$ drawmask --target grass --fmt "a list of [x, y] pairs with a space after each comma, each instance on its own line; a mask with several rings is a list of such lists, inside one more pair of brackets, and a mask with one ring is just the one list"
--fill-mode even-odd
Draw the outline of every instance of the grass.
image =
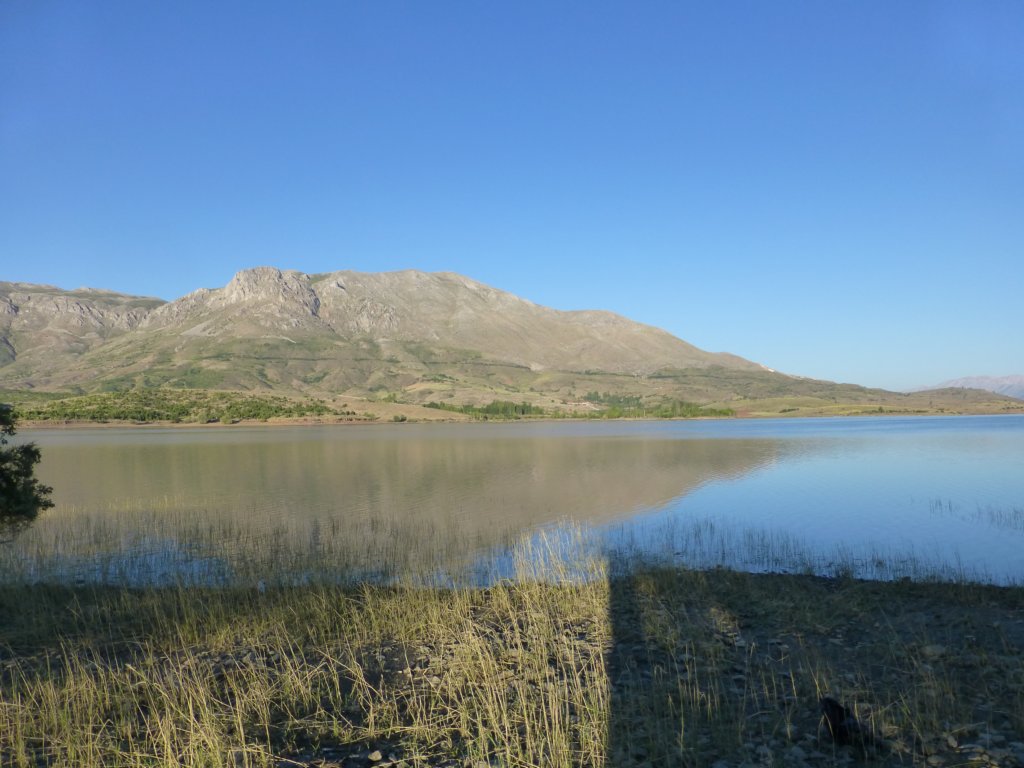
[[[0, 555], [0, 766], [173, 766], [395, 765], [588, 766], [842, 765], [855, 758], [879, 765], [920, 765], [937, 753], [949, 764], [981, 765], [969, 756], [985, 754], [997, 765], [1014, 765], [1014, 743], [1024, 736], [1024, 590], [963, 581], [853, 579], [856, 562], [838, 563], [835, 575], [745, 573], [721, 568], [637, 559], [626, 541], [610, 555], [577, 529], [550, 529], [492, 552], [492, 569], [482, 582], [464, 542], [427, 544], [437, 532], [276, 530], [264, 535], [176, 519], [171, 502], [146, 521], [133, 509], [114, 524], [95, 521], [70, 531], [67, 520], [27, 532]], [[670, 538], [673, 556], [687, 539], [683, 560], [746, 545], [749, 557], [813, 570], [797, 544], [754, 532], [730, 536], [703, 522]], [[131, 565], [129, 519], [155, 541], [199, 562], [220, 562], [220, 583], [188, 568], [144, 586]], [[817, 700], [826, 693], [844, 701], [879, 738], [878, 747], [836, 747], [820, 733]], [[69, 573], [61, 567], [74, 560], [107, 562], [105, 569]]]

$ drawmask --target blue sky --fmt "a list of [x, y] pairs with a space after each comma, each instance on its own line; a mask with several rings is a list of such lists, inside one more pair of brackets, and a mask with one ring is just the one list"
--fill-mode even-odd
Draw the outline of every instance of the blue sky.
[[240, 268], [266, 264], [314, 273], [339, 269], [455, 271], [557, 309], [602, 308], [661, 327], [705, 349], [734, 352], [788, 373], [902, 389], [963, 375], [1024, 373], [1024, 3], [1016, 2], [387, 2], [165, 2], [6, 0], [0, 4], [0, 279], [106, 288], [173, 299], [197, 287], [220, 287]]

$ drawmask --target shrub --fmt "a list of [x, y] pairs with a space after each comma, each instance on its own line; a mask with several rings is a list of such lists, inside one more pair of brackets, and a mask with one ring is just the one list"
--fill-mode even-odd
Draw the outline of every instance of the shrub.
[[11, 530], [17, 530], [33, 520], [41, 510], [52, 507], [53, 503], [49, 498], [52, 489], [39, 483], [33, 471], [41, 456], [38, 448], [33, 442], [9, 447], [8, 441], [16, 432], [13, 410], [10, 405], [0, 404], [0, 535]]

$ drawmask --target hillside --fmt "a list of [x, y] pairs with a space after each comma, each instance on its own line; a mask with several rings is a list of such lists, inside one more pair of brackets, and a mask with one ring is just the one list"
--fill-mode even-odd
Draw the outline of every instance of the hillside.
[[525, 401], [550, 411], [586, 412], [623, 404], [631, 414], [648, 405], [682, 400], [750, 413], [831, 412], [853, 404], [855, 411], [880, 407], [898, 410], [1005, 410], [1012, 401], [999, 396], [963, 391], [906, 395], [783, 375], [734, 355], [706, 352], [661, 330], [603, 311], [567, 312], [546, 308], [456, 274], [409, 271], [386, 273], [336, 272], [314, 275], [261, 267], [241, 271], [222, 289], [200, 289], [172, 302], [90, 289], [67, 291], [50, 286], [0, 282], [0, 391], [77, 394], [159, 387], [274, 392], [290, 395], [328, 396], [416, 404], [479, 405], [496, 399]]
[[1024, 400], [1024, 374], [1014, 376], [976, 376], [964, 377], [944, 382], [924, 391], [933, 389], [966, 388], [983, 390], [1015, 398]]

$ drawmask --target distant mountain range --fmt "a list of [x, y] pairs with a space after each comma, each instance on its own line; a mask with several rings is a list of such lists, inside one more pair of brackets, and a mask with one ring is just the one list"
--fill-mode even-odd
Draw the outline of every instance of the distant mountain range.
[[944, 382], [933, 387], [924, 388], [920, 391], [954, 388], [967, 388], [983, 390], [1015, 398], [1024, 400], [1024, 375], [1012, 375], [1010, 376], [976, 376], [964, 377]]
[[[827, 412], [842, 403], [911, 410], [947, 407], [944, 394], [909, 395], [784, 375], [732, 354], [706, 352], [662, 330], [604, 311], [556, 311], [455, 274], [408, 271], [385, 273], [336, 272], [310, 275], [268, 267], [241, 270], [224, 288], [198, 290], [171, 302], [92, 289], [64, 290], [50, 286], [0, 282], [0, 390], [81, 393], [155, 387], [278, 391], [291, 394], [339, 395], [424, 404], [428, 402], [477, 403], [508, 399], [571, 409], [594, 401], [628, 397], [649, 402], [672, 400], [724, 404], [742, 411], [755, 402], [786, 413], [809, 408]], [[958, 389], [948, 404], [955, 410], [985, 402], [998, 409], [1004, 398]]]

